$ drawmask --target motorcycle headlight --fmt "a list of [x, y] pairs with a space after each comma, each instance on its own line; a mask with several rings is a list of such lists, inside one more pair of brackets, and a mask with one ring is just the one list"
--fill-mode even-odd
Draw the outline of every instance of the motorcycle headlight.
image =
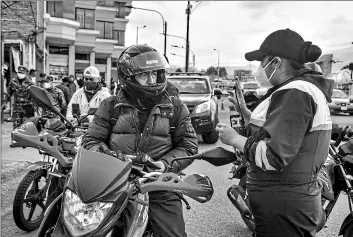
[[81, 200], [75, 193], [68, 189], [65, 191], [64, 202], [64, 209], [63, 214], [65, 224], [72, 236], [78, 236], [86, 234], [96, 229], [105, 217], [113, 204], [111, 203], [97, 202], [85, 204]]
[[205, 112], [211, 109], [210, 101], [206, 101], [208, 102], [205, 102], [197, 106], [195, 110], [195, 113], [200, 113]]

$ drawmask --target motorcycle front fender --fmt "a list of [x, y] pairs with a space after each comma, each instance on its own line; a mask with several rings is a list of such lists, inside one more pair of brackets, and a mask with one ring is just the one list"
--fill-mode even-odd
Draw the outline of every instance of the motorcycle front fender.
[[40, 226], [38, 230], [37, 237], [44, 237], [49, 229], [53, 227], [57, 224], [60, 214], [61, 211], [62, 195], [61, 193], [47, 208], [44, 214], [44, 217]]
[[27, 168], [26, 170], [29, 171], [36, 171], [41, 169], [45, 169], [46, 170], [51, 167], [51, 163], [49, 162], [39, 161], [34, 163], [28, 167]]
[[340, 229], [339, 234], [339, 236], [344, 234], [345, 230], [351, 225], [353, 225], [353, 212], [348, 215], [347, 216], [343, 222]]

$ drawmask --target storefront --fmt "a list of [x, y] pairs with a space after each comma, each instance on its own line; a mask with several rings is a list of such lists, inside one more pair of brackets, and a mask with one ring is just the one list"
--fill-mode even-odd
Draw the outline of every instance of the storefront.
[[49, 53], [48, 60], [47, 75], [53, 78], [53, 81], [54, 85], [60, 84], [62, 80], [63, 77], [68, 77], [69, 75], [68, 71], [69, 59], [69, 48], [70, 47], [49, 45]]

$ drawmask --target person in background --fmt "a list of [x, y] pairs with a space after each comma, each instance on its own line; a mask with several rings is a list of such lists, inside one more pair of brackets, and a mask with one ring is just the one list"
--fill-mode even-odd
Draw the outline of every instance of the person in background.
[[38, 86], [40, 86], [40, 82], [44, 79], [46, 78], [46, 74], [44, 73], [40, 73], [39, 78], [39, 79], [36, 84]]
[[77, 77], [75, 81], [78, 87], [78, 89], [83, 87], [84, 85], [84, 78], [78, 77]]
[[[71, 95], [68, 87], [69, 81], [68, 77], [63, 77], [62, 79], [62, 83], [56, 86], [58, 88], [63, 92], [65, 99], [66, 103], [67, 102], [68, 104], [71, 99]], [[66, 116], [67, 106], [63, 107], [61, 113], [65, 116]]]
[[[98, 69], [94, 66], [90, 66], [85, 69], [83, 74], [84, 82], [84, 86], [76, 91], [72, 97], [69, 103], [66, 117], [73, 122], [75, 122], [74, 114], [78, 114], [81, 116], [87, 115], [90, 108], [98, 108], [101, 102], [107, 97], [111, 96], [108, 88], [102, 87], [100, 74]], [[93, 115], [90, 115], [87, 117], [90, 123], [93, 119]]]
[[72, 75], [70, 75], [69, 80], [67, 87], [69, 88], [70, 96], [72, 97], [73, 95], [79, 87], [75, 85], [75, 77]]
[[13, 125], [13, 129], [16, 129], [18, 127], [27, 119], [34, 116], [34, 108], [31, 97], [28, 91], [28, 87], [34, 84], [28, 76], [28, 70], [24, 65], [19, 65], [17, 72], [17, 77], [11, 80], [7, 89], [7, 94], [6, 98], [4, 102], [4, 106], [7, 106], [7, 103], [10, 102], [11, 97], [14, 96], [13, 112], [12, 115], [14, 120]]
[[[66, 109], [67, 104], [65, 98], [64, 93], [58, 88], [53, 86], [53, 78], [51, 77], [47, 77], [40, 82], [40, 86], [48, 91], [52, 96], [54, 100], [55, 106], [58, 110], [59, 111], [61, 112]], [[56, 114], [44, 108], [38, 108], [40, 116], [44, 116], [48, 118], [55, 118], [60, 119], [60, 117]]]
[[105, 78], [101, 78], [101, 83], [103, 87], [106, 87], [107, 85], [105, 81]]
[[37, 84], [36, 71], [35, 69], [30, 69], [29, 74], [28, 75], [30, 79], [31, 77], [32, 82], [36, 85]]

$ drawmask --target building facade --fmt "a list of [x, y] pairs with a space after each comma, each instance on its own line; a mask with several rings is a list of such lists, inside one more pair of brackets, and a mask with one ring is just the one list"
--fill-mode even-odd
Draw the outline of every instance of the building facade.
[[36, 35], [42, 30], [37, 27], [37, 2], [27, 1], [1, 1], [1, 64], [7, 63], [10, 69], [6, 78], [7, 79], [14, 78], [17, 71], [18, 64], [24, 65], [30, 69], [34, 69], [36, 66], [37, 55], [36, 48]]
[[124, 6], [131, 6], [131, 1], [51, 1], [37, 2], [38, 6], [38, 25], [44, 27], [45, 31], [37, 37], [38, 46], [43, 50], [44, 54], [43, 65], [40, 65], [45, 73], [53, 77], [55, 82], [59, 83], [61, 78], [65, 76], [75, 75], [77, 77], [82, 77], [83, 69], [89, 66], [96, 66], [109, 87], [111, 82], [111, 77], [115, 81], [117, 77], [116, 68], [116, 61], [119, 56], [125, 47], [125, 35], [126, 25], [129, 20], [125, 18], [130, 14], [131, 9]]

